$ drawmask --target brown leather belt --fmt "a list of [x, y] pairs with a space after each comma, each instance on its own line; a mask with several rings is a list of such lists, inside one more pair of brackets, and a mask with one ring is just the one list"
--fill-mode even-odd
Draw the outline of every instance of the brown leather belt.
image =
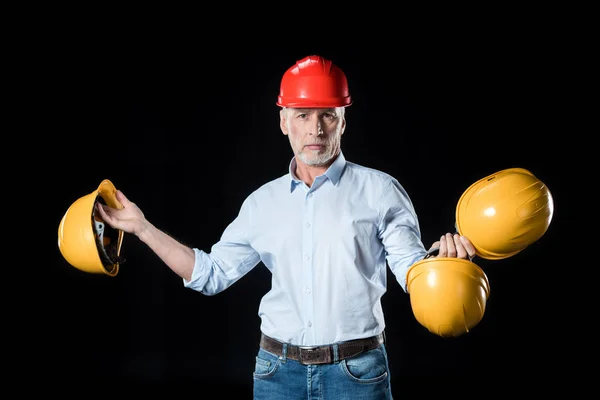
[[[352, 357], [367, 351], [375, 349], [384, 342], [384, 334], [379, 335], [367, 338], [341, 342], [332, 345], [312, 346], [300, 346], [287, 344], [286, 357], [306, 365], [329, 364], [334, 363], [334, 346], [338, 347], [338, 361]], [[279, 356], [283, 356], [284, 343], [263, 334], [261, 334], [260, 347], [269, 352]]]

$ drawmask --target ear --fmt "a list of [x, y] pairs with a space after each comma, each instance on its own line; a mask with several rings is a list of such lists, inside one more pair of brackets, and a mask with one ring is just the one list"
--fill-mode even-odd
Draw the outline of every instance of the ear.
[[286, 110], [282, 108], [280, 111], [280, 128], [284, 135], [288, 135], [288, 130], [286, 118]]
[[345, 130], [346, 124], [345, 116], [344, 118], [342, 118], [341, 124], [342, 124], [340, 132], [341, 132], [340, 135], [344, 135], [343, 134]]

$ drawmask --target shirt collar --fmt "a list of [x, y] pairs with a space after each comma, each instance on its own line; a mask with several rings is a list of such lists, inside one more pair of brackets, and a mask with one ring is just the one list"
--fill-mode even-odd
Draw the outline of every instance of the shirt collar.
[[[339, 154], [332, 164], [326, 171], [324, 175], [336, 186], [340, 179], [344, 169], [346, 165], [346, 160], [341, 150]], [[292, 192], [297, 185], [302, 183], [302, 181], [296, 177], [294, 172], [296, 168], [296, 159], [297, 158], [293, 157], [290, 162], [289, 166], [290, 184], [290, 192]]]

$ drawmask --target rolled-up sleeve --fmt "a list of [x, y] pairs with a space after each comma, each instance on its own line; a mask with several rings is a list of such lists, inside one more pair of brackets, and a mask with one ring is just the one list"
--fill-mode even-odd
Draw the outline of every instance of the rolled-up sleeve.
[[195, 257], [193, 272], [190, 280], [183, 279], [184, 287], [198, 291], [206, 295], [214, 295], [225, 290], [255, 267], [260, 261], [260, 256], [249, 243], [248, 235], [252, 228], [252, 201], [250, 197], [244, 201], [237, 217], [226, 228], [219, 241], [212, 246], [210, 253], [194, 247]]

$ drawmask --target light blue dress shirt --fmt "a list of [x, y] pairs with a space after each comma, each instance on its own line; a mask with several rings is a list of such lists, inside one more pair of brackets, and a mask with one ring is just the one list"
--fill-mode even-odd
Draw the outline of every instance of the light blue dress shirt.
[[258, 312], [263, 333], [278, 340], [299, 345], [319, 345], [372, 336], [380, 333], [386, 328], [380, 299], [387, 289], [386, 269], [388, 265], [402, 288], [406, 291], [406, 274], [411, 265], [426, 255], [413, 205], [407, 193], [396, 179], [385, 173], [349, 162], [341, 153], [324, 174], [316, 178], [311, 188], [295, 177], [295, 158], [290, 162], [289, 173], [263, 185], [245, 199], [237, 217], [227, 226], [218, 242], [207, 252], [195, 248], [195, 263], [191, 281], [184, 280], [184, 286], [208, 295], [214, 295], [228, 288], [261, 262], [272, 272], [272, 288], [262, 297]]

